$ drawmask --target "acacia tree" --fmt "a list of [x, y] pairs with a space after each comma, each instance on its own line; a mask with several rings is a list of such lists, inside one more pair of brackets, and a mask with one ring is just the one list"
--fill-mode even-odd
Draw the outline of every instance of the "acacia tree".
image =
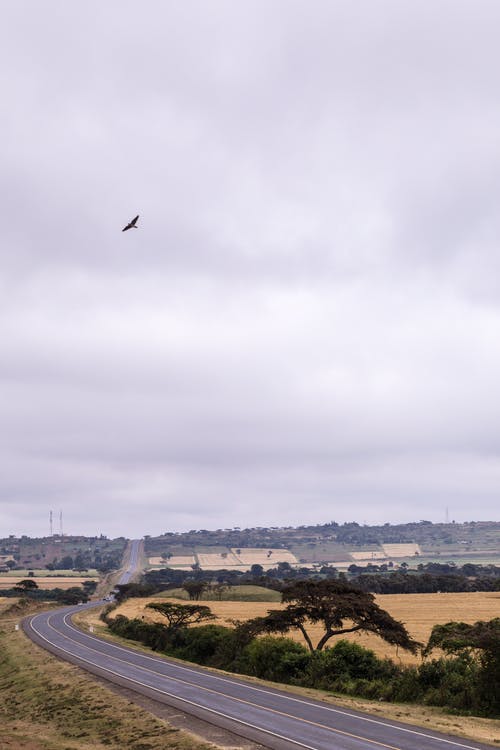
[[213, 594], [216, 598], [217, 600], [221, 601], [224, 594], [228, 589], [229, 587], [226, 585], [222, 583], [217, 583], [213, 585], [212, 585], [210, 589]]
[[26, 593], [33, 591], [39, 588], [35, 580], [31, 578], [27, 578], [17, 582], [13, 589]]
[[159, 612], [167, 619], [169, 629], [174, 630], [208, 620], [214, 619], [214, 616], [208, 606], [202, 605], [186, 605], [166, 602], [162, 603], [153, 602], [147, 605], [147, 607]]
[[[270, 610], [267, 616], [249, 621], [246, 625], [246, 629], [256, 632], [277, 632], [283, 634], [296, 627], [300, 630], [311, 652], [320, 651], [332, 637], [358, 631], [373, 632], [387, 642], [415, 653], [421, 644], [411, 638], [403, 624], [377, 605], [372, 594], [363, 591], [343, 581], [335, 579], [318, 580], [303, 580], [295, 582], [284, 589], [282, 593], [282, 601], [288, 605], [282, 610]], [[308, 623], [324, 625], [324, 633], [315, 647], [307, 630]]]
[[187, 580], [183, 583], [182, 587], [188, 594], [190, 599], [198, 601], [203, 593], [207, 587], [207, 583], [203, 581]]

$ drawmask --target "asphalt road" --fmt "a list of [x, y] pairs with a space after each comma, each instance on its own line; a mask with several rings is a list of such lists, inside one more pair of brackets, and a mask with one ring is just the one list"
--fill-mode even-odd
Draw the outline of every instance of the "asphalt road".
[[[289, 750], [300, 748], [311, 750], [374, 750], [381, 748], [392, 750], [485, 750], [491, 746], [377, 718], [251, 683], [244, 680], [190, 666], [114, 644], [79, 630], [71, 622], [72, 614], [102, 602], [93, 603], [34, 615], [23, 622], [24, 632], [37, 643], [59, 656], [83, 667], [88, 671], [210, 722], [274, 750]], [[133, 574], [137, 562], [138, 544], [133, 543], [128, 564], [120, 582], [125, 583]]]
[[125, 565], [125, 569], [118, 582], [118, 585], [123, 585], [130, 582], [133, 575], [137, 572], [139, 560], [139, 553], [141, 542], [140, 540], [132, 540], [130, 544], [130, 549], [128, 559]]

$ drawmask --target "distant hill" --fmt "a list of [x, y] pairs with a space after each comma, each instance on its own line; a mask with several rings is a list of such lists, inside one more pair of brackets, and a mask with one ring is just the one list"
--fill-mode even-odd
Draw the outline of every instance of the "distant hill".
[[0, 540], [0, 571], [8, 570], [12, 567], [24, 569], [71, 570], [79, 570], [96, 569], [102, 572], [115, 569], [120, 565], [127, 541], [124, 537], [112, 540], [104, 536], [94, 537], [58, 535], [39, 538], [34, 538], [24, 535], [20, 537], [11, 536]]
[[167, 532], [159, 536], [146, 536], [145, 551], [151, 567], [166, 567], [187, 568], [249, 570], [252, 564], [262, 565], [265, 570], [284, 562], [296, 567], [329, 564], [345, 569], [351, 565], [386, 564], [396, 567], [402, 563], [411, 564], [433, 561], [496, 563], [500, 560], [500, 522], [480, 521], [476, 522], [436, 524], [424, 520], [417, 523], [375, 526], [360, 525], [354, 522], [341, 524], [333, 522], [321, 525], [293, 527], [258, 527], [243, 529], [192, 530], [184, 533]]

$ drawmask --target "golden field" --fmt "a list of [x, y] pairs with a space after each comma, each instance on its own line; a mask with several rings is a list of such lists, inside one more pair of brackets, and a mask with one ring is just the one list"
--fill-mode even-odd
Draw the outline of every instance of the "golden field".
[[[462, 621], [471, 623], [480, 620], [489, 620], [500, 616], [500, 592], [478, 592], [476, 593], [459, 593], [384, 595], [376, 596], [376, 602], [383, 609], [387, 611], [396, 619], [403, 622], [410, 633], [415, 639], [425, 644], [429, 637], [433, 626], [451, 621]], [[269, 609], [278, 609], [283, 605], [266, 602], [201, 601], [197, 603], [207, 605], [216, 617], [215, 623], [231, 627], [231, 620], [244, 620], [259, 616], [265, 616]], [[354, 633], [344, 636], [349, 640], [371, 649], [381, 658], [387, 657], [397, 662], [407, 664], [418, 663], [421, 658], [391, 646], [375, 635]], [[178, 599], [168, 599], [156, 597], [141, 599], [131, 599], [123, 603], [113, 614], [122, 614], [130, 618], [141, 617], [150, 621], [165, 621], [160, 614], [146, 608], [147, 603], [154, 601], [170, 601], [179, 603]], [[322, 634], [321, 626], [311, 625], [308, 631], [312, 636], [313, 642], [317, 642]], [[300, 631], [290, 631], [289, 636], [304, 644]], [[334, 645], [336, 639], [332, 639], [328, 645]]]
[[[39, 588], [44, 589], [52, 589], [56, 588], [65, 589], [77, 586], [81, 586], [83, 582], [90, 579], [87, 577], [58, 577], [54, 576], [40, 577], [35, 576], [29, 579], [36, 582]], [[26, 579], [26, 576], [19, 577], [7, 576], [0, 576], [0, 590], [12, 588], [20, 581]]]

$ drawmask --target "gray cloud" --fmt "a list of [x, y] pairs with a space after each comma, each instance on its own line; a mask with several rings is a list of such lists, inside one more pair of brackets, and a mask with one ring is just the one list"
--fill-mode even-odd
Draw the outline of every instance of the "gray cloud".
[[[340, 521], [443, 520], [445, 506], [457, 520], [498, 517], [499, 450], [499, 265], [498, 48], [496, 36], [500, 10], [495, 2], [291, 2], [147, 2], [138, 13], [136, 3], [11, 3], [0, 31], [0, 77], [5, 103], [0, 151], [2, 223], [0, 251], [0, 533], [47, 533], [48, 510], [64, 509], [66, 531], [133, 535], [188, 528]], [[138, 211], [140, 231], [121, 234], [121, 228]]]

